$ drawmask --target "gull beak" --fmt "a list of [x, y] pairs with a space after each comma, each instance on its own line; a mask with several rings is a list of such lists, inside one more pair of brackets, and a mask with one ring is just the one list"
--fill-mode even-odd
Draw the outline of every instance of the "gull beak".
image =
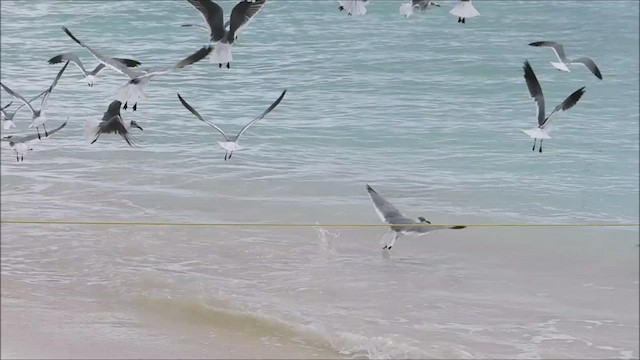
[[137, 123], [132, 123], [131, 125], [141, 130], [142, 132], [143, 130], [142, 126], [141, 128]]

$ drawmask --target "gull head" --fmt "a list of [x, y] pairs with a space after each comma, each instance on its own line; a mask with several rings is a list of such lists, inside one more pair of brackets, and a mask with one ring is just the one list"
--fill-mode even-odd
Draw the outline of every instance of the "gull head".
[[143, 130], [143, 129], [139, 124], [138, 126], [137, 122], [132, 120], [130, 123], [131, 128], [132, 127], [135, 127], [141, 130], [142, 132]]
[[424, 223], [431, 224], [431, 222], [427, 220], [423, 217], [418, 217], [418, 221], [419, 219], [420, 223]]

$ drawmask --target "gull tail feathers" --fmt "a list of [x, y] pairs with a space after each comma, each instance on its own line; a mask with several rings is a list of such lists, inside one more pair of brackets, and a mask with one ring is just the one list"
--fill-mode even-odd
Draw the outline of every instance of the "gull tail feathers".
[[88, 141], [94, 141], [97, 137], [98, 133], [100, 129], [99, 125], [101, 121], [97, 119], [89, 119], [85, 121], [85, 122], [83, 130], [84, 136]]
[[539, 139], [547, 139], [551, 138], [548, 133], [548, 129], [542, 129], [538, 127], [535, 128], [527, 130], [520, 130], [529, 136], [530, 138]]

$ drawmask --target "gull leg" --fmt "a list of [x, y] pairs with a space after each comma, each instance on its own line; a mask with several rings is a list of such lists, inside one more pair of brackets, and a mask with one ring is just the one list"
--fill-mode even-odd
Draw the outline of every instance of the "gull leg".
[[17, 153], [16, 156], [17, 162], [21, 161], [19, 160], [19, 156]]
[[465, 22], [465, 17], [464, 19], [463, 17], [461, 22], [464, 24]]
[[534, 140], [534, 144], [532, 148], [532, 151], [535, 151], [536, 139], [535, 137]]
[[228, 159], [232, 159], [231, 158], [233, 152], [230, 152], [229, 155]]
[[228, 155], [228, 151], [226, 151], [225, 154], [225, 159], [224, 157], [225, 161], [227, 161]]
[[459, 24], [461, 22], [461, 18], [459, 16], [458, 21]]
[[542, 153], [542, 140], [544, 139], [541, 139], [539, 146], [539, 152]]
[[24, 157], [25, 156], [21, 155], [21, 161], [24, 161]]
[[397, 239], [400, 235], [400, 233], [396, 233], [389, 243], [384, 247], [382, 248], [385, 249], [390, 250], [395, 243]]
[[229, 61], [226, 65], [226, 68], [229, 69], [230, 69], [230, 65]]
[[219, 68], [222, 68], [222, 63], [219, 63]]
[[136, 111], [137, 109], [137, 103], [135, 103], [132, 109], [134, 110], [132, 111]]
[[39, 141], [41, 138], [38, 127], [36, 125], [36, 127], [37, 132], [38, 136]]
[[43, 128], [45, 132], [45, 137], [48, 137], [48, 132], [47, 132], [45, 124], [42, 124]]
[[129, 103], [125, 102], [122, 108], [122, 109], [126, 110], [128, 106], [128, 104]]

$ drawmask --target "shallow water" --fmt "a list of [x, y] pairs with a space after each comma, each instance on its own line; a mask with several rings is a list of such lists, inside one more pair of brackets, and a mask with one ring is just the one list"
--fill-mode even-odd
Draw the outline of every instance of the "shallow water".
[[[51, 129], [69, 116], [68, 128], [40, 143], [18, 164], [7, 146], [2, 148], [2, 219], [224, 223], [379, 223], [363, 184], [367, 182], [410, 216], [423, 216], [436, 223], [638, 223], [638, 2], [474, 2], [481, 15], [461, 27], [447, 11], [456, 3], [442, 2], [443, 7], [405, 19], [398, 14], [399, 2], [373, 0], [365, 17], [348, 17], [337, 11], [337, 1], [271, 1], [240, 36], [230, 71], [206, 61], [152, 81], [137, 112], [123, 113], [145, 129], [135, 134], [141, 147], [129, 148], [121, 139], [105, 136], [91, 146], [82, 134], [85, 119], [100, 118], [125, 78], [106, 70], [91, 89], [81, 82], [80, 72], [71, 64], [50, 98], [47, 112]], [[638, 358], [638, 229], [480, 228], [435, 233], [425, 238], [401, 237], [391, 254], [380, 253], [382, 228], [325, 228], [324, 238], [314, 228], [148, 227], [2, 224], [2, 355], [73, 356], [203, 357], [510, 358]], [[29, 97], [47, 87], [60, 68], [45, 62], [61, 52], [76, 51], [89, 69], [95, 61], [59, 29], [66, 25], [76, 36], [106, 54], [139, 59], [145, 68], [168, 66], [205, 44], [205, 32], [178, 26], [202, 19], [186, 1], [164, 1], [140, 8], [139, 2], [45, 1], [1, 1], [2, 82]], [[582, 85], [588, 91], [574, 108], [554, 119], [556, 127], [541, 154], [530, 151], [531, 141], [519, 130], [534, 127], [535, 110], [522, 77], [523, 59], [529, 59], [541, 83], [549, 110]], [[177, 91], [205, 117], [233, 134], [272, 103], [285, 87], [289, 90], [279, 107], [243, 135], [240, 150], [227, 163], [217, 143], [221, 137], [179, 105]], [[553, 51], [526, 45], [539, 39], [564, 42], [568, 57], [591, 56], [603, 72], [603, 82], [579, 66], [564, 74], [552, 68]], [[27, 133], [28, 112], [21, 112], [15, 133]], [[222, 2], [227, 12], [234, 3]], [[3, 91], [2, 105], [10, 100]]]

